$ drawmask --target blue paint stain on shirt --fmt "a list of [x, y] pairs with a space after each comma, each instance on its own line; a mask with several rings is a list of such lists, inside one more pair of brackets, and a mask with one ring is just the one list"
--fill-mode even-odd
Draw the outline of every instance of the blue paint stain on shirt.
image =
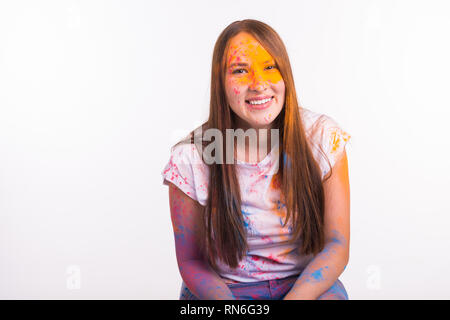
[[285, 207], [285, 204], [279, 200], [277, 200], [277, 210], [279, 210]]
[[250, 235], [260, 235], [260, 232], [253, 226], [249, 217], [252, 214], [243, 210], [241, 210], [241, 211], [243, 215], [243, 222], [244, 226], [247, 230]]

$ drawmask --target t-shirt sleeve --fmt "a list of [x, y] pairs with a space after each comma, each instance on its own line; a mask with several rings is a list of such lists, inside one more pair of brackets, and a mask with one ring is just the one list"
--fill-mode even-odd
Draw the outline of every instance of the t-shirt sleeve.
[[[180, 144], [172, 147], [169, 161], [164, 168], [162, 172], [163, 182], [164, 185], [169, 185], [170, 182], [194, 200], [202, 203], [205, 201], [200, 201], [198, 194], [198, 186], [196, 189], [196, 180], [199, 181], [199, 164], [194, 154], [194, 147], [189, 144]], [[201, 176], [201, 177], [203, 181], [203, 176]]]
[[318, 128], [319, 128], [317, 137], [321, 147], [324, 152], [330, 163], [328, 164], [327, 160], [322, 157], [319, 163], [322, 173], [322, 178], [323, 180], [330, 170], [330, 166], [333, 167], [343, 154], [345, 150], [346, 144], [350, 141], [351, 135], [342, 128], [340, 126], [334, 119], [326, 115], [322, 115], [318, 121], [320, 121]]

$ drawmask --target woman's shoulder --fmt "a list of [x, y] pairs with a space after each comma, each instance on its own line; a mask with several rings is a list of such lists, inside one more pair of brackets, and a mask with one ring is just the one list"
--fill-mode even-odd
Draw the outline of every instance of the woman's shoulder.
[[195, 143], [191, 143], [190, 138], [190, 134], [171, 147], [170, 152], [170, 158], [166, 165], [162, 171], [163, 183], [167, 185], [171, 183], [175, 185], [187, 195], [198, 202], [202, 205], [206, 205], [208, 177], [209, 175], [208, 168], [201, 159]]
[[321, 113], [315, 112], [305, 108], [301, 108], [301, 117], [303, 121], [305, 132], [312, 146], [312, 151], [322, 168], [323, 176], [327, 173], [329, 169], [325, 159], [322, 156], [322, 151], [324, 152], [332, 167], [345, 149], [346, 144], [350, 140], [351, 135], [341, 127], [339, 123], [331, 116]]
[[329, 143], [328, 136], [333, 135], [339, 134], [343, 139], [347, 140], [350, 136], [340, 125], [334, 118], [329, 115], [322, 113], [316, 112], [306, 108], [300, 107], [300, 111], [303, 124], [306, 134], [311, 141], [321, 144], [325, 143]]
[[339, 124], [330, 116], [326, 114], [313, 111], [303, 107], [299, 108], [305, 131], [312, 133], [318, 130], [331, 127], [339, 127]]
[[178, 159], [182, 160], [187, 163], [192, 164], [202, 164], [200, 150], [201, 152], [201, 145], [200, 147], [201, 141], [202, 129], [203, 125], [198, 127], [192, 131], [187, 135], [173, 145], [170, 149], [171, 156]]

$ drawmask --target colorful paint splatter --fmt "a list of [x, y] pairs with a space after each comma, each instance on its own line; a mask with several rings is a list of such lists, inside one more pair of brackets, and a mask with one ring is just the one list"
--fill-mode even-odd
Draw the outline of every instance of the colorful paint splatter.
[[[297, 253], [297, 246], [287, 243], [292, 233], [292, 225], [286, 224], [283, 228], [286, 212], [286, 208], [280, 196], [280, 182], [275, 169], [278, 165], [278, 154], [273, 149], [261, 162], [252, 164], [237, 160], [237, 170], [242, 196], [242, 210], [245, 228], [247, 229], [249, 249], [246, 256], [240, 261], [238, 269], [231, 269], [217, 260], [221, 276], [226, 283], [247, 282], [281, 279], [300, 274], [313, 257], [309, 256], [302, 256]], [[209, 176], [208, 168], [201, 160], [195, 146], [188, 144], [180, 144], [173, 149], [170, 159], [162, 172], [164, 184], [172, 183], [190, 197], [204, 206], [207, 200]], [[300, 108], [305, 130], [312, 147], [312, 151], [321, 168], [323, 178], [328, 173], [329, 169], [328, 163], [320, 153], [318, 146], [322, 147], [333, 167], [351, 136], [340, 128], [338, 124], [330, 117], [304, 108]], [[317, 270], [311, 277], [321, 280], [322, 270]]]

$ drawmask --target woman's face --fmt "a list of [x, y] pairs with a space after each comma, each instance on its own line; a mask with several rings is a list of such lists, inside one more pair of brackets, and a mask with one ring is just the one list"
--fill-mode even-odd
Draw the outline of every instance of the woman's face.
[[284, 106], [285, 94], [285, 84], [273, 58], [252, 35], [242, 32], [230, 39], [230, 45], [227, 55], [227, 66], [225, 80], [225, 89], [229, 105], [234, 112], [238, 117], [238, 126], [246, 129], [250, 127], [255, 128], [270, 128], [273, 121], [279, 114]]

